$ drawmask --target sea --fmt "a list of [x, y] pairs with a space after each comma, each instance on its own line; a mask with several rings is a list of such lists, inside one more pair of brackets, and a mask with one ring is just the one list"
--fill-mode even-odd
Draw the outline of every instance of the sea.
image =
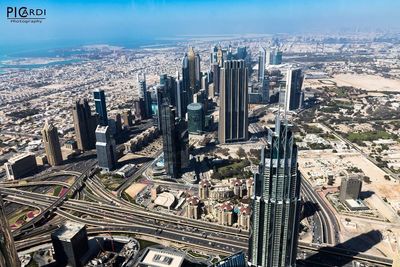
[[[0, 44], [0, 74], [6, 73], [6, 72], [19, 69], [20, 70], [37, 68], [55, 65], [61, 65], [77, 63], [83, 60], [75, 57], [74, 59], [74, 55], [82, 54], [82, 51], [78, 48], [91, 45], [105, 45], [116, 46], [131, 49], [149, 46], [153, 48], [160, 47], [164, 47], [176, 43], [176, 40], [172, 39], [171, 40], [165, 39], [145, 39], [141, 40], [123, 40], [101, 41], [103, 40], [89, 42], [77, 41], [53, 41], [10, 44]], [[61, 58], [66, 60], [61, 60], [49, 62], [42, 64], [24, 64], [12, 65], [7, 63], [8, 60], [29, 59], [31, 58]]]

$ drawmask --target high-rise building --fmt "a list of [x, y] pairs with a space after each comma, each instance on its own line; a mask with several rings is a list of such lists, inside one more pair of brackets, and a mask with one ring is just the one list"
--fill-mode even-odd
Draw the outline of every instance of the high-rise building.
[[299, 109], [300, 105], [302, 86], [304, 77], [300, 68], [290, 68], [287, 73], [286, 87], [285, 96], [285, 107], [287, 111]]
[[31, 153], [24, 153], [22, 154], [18, 154], [15, 156], [9, 159], [4, 165], [6, 171], [7, 179], [10, 180], [18, 179], [23, 178], [30, 174], [31, 174], [37, 170], [37, 165], [35, 157], [35, 155]]
[[96, 130], [96, 150], [98, 162], [99, 167], [107, 171], [111, 171], [115, 168], [117, 160], [116, 151], [116, 145], [115, 141], [110, 132], [109, 126], [103, 126], [99, 125]]
[[141, 113], [141, 117], [142, 119], [146, 119], [151, 118], [152, 114], [151, 107], [151, 96], [150, 92], [147, 91], [146, 80], [146, 76], [143, 72], [143, 74], [138, 74], [137, 76], [137, 80], [139, 88], [139, 98], [143, 99], [144, 104], [143, 109], [143, 111]]
[[243, 60], [233, 60], [231, 61], [225, 61], [223, 67], [220, 72], [221, 76], [220, 99], [219, 115], [218, 134], [218, 139], [221, 144], [238, 141], [244, 141], [248, 139], [248, 76], [247, 69]]
[[251, 266], [274, 267], [282, 267], [295, 266], [296, 262], [300, 212], [300, 186], [301, 180], [297, 164], [297, 147], [294, 141], [294, 136], [289, 125], [278, 116], [275, 129], [269, 131], [269, 148], [263, 148], [261, 152], [261, 160], [259, 168], [259, 172], [255, 175], [255, 193], [252, 197], [253, 206], [252, 223], [252, 229], [249, 241], [249, 253], [248, 258]]
[[189, 133], [201, 134], [204, 131], [205, 117], [203, 106], [203, 104], [199, 103], [192, 103], [187, 106], [188, 113], [188, 129]]
[[131, 110], [125, 110], [124, 112], [123, 110], [122, 118], [124, 126], [128, 127], [133, 126], [133, 118]]
[[216, 45], [212, 47], [211, 46], [210, 61], [210, 65], [215, 64], [213, 63], [217, 63], [217, 58], [218, 46]]
[[93, 95], [94, 95], [95, 107], [96, 113], [97, 113], [99, 117], [99, 122], [98, 120], [99, 125], [106, 126], [108, 125], [108, 121], [107, 110], [106, 105], [105, 94], [104, 90], [96, 89], [98, 90], [94, 90]]
[[242, 251], [240, 251], [226, 258], [225, 258], [213, 265], [215, 267], [243, 267], [247, 266], [246, 261], [245, 253]]
[[54, 250], [54, 253], [57, 264], [57, 266], [64, 266], [81, 267], [85, 265], [88, 258], [86, 254], [89, 250], [88, 238], [86, 229], [85, 225], [77, 223], [71, 221], [67, 221], [67, 222], [51, 234], [51, 238]]
[[62, 164], [63, 158], [62, 160], [62, 156], [60, 144], [58, 136], [58, 131], [56, 127], [51, 123], [48, 123], [48, 121], [46, 121], [43, 129], [42, 130], [42, 136], [43, 140], [48, 163], [52, 166], [56, 166]]
[[0, 193], [0, 265], [5, 267], [9, 266], [16, 267], [20, 266], [20, 262], [18, 256], [11, 231], [8, 220], [5, 213], [3, 199]]
[[202, 89], [201, 88], [201, 81], [202, 77], [201, 70], [201, 59], [199, 54], [197, 53], [196, 52], [195, 59], [195, 86], [196, 90]]
[[265, 104], [269, 103], [269, 81], [267, 77], [265, 77], [260, 81], [261, 91], [261, 100], [263, 104]]
[[283, 54], [282, 51], [278, 51], [280, 50], [276, 48], [272, 48], [274, 49], [269, 50], [267, 54], [267, 64], [270, 65], [278, 65], [282, 64], [282, 58]]
[[79, 100], [75, 102], [73, 109], [73, 116], [74, 126], [77, 144], [79, 149], [84, 151], [96, 148], [95, 147], [95, 131], [97, 124], [97, 117], [91, 114], [91, 110], [87, 100], [83, 99], [84, 100]]
[[225, 59], [224, 54], [225, 54], [221, 47], [221, 46], [218, 47], [217, 56], [217, 64], [221, 67], [222, 67]]
[[193, 47], [190, 47], [187, 56], [188, 60], [189, 74], [189, 83], [190, 89], [194, 92], [192, 93], [196, 93], [200, 86], [200, 58], [199, 54], [195, 53]]
[[266, 52], [265, 48], [261, 47], [260, 48], [258, 54], [258, 81], [260, 81], [264, 78], [265, 74], [266, 60]]
[[179, 74], [180, 73], [177, 73], [176, 86], [176, 104], [177, 116], [180, 118], [185, 118], [187, 112], [188, 98], [188, 92], [184, 85], [184, 81], [181, 78]]
[[341, 183], [340, 190], [340, 194], [339, 198], [341, 202], [345, 203], [346, 199], [351, 199], [355, 200], [360, 198], [359, 197], [361, 191], [362, 185], [362, 181], [359, 177], [355, 176], [349, 176], [351, 177], [346, 177], [342, 178]]
[[[212, 80], [214, 88], [214, 94], [219, 95], [220, 89], [220, 67], [217, 62], [212, 65]], [[212, 96], [210, 95], [210, 97], [214, 97]]]
[[182, 61], [182, 91], [186, 91], [187, 97], [187, 104], [189, 104], [193, 102], [193, 97], [194, 91], [191, 87], [190, 82], [190, 77], [189, 62], [189, 58], [187, 54], [186, 53]]
[[182, 119], [176, 118], [175, 113], [175, 109], [168, 102], [165, 98], [161, 108], [161, 122], [163, 137], [163, 144], [164, 160], [165, 170], [167, 174], [173, 178], [179, 178], [182, 172], [182, 168], [187, 167], [189, 155], [188, 154], [188, 136], [187, 123]]

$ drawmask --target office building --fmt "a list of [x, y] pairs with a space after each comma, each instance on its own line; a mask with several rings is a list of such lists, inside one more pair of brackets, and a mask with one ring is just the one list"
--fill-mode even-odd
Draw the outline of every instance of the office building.
[[94, 95], [95, 107], [96, 113], [97, 113], [99, 117], [99, 122], [98, 120], [99, 125], [103, 126], [107, 126], [108, 124], [107, 108], [106, 107], [105, 93], [104, 90], [96, 89], [98, 90], [94, 90], [93, 95]]
[[362, 185], [362, 180], [357, 176], [349, 176], [351, 177], [346, 177], [342, 178], [341, 183], [340, 190], [340, 194], [339, 198], [342, 203], [346, 203], [344, 202], [348, 199], [350, 199], [354, 200], [358, 199], [361, 191]]
[[270, 144], [269, 148], [263, 148], [261, 152], [261, 160], [259, 168], [259, 172], [255, 175], [255, 193], [252, 197], [253, 207], [251, 235], [249, 241], [249, 253], [248, 258], [250, 266], [277, 267], [282, 267], [295, 266], [296, 262], [300, 212], [301, 205], [300, 200], [300, 176], [297, 165], [297, 147], [294, 142], [294, 136], [289, 125], [278, 116], [275, 129], [270, 130], [268, 139]]
[[77, 144], [79, 149], [83, 151], [90, 150], [95, 148], [95, 131], [97, 124], [97, 117], [92, 115], [90, 107], [87, 100], [83, 99], [84, 100], [79, 100], [75, 102], [73, 109], [73, 116], [74, 126]]
[[[189, 59], [187, 54], [186, 53], [182, 61], [182, 86], [180, 89], [180, 91], [185, 91], [187, 99], [186, 100], [187, 104], [189, 104], [193, 102], [193, 97], [194, 91], [191, 87], [190, 82], [190, 76], [189, 63]], [[183, 101], [183, 100], [184, 99], [180, 100]]]
[[189, 86], [192, 91], [193, 94], [197, 92], [198, 89], [200, 89], [200, 81], [201, 77], [200, 68], [200, 62], [201, 60], [199, 54], [195, 52], [193, 47], [189, 47], [189, 50], [187, 56], [188, 62]]
[[57, 266], [61, 266], [82, 267], [86, 264], [87, 260], [86, 253], [88, 252], [89, 248], [86, 226], [82, 224], [76, 223], [71, 221], [67, 221], [67, 222], [51, 234], [51, 238], [54, 250]]
[[[177, 73], [176, 86], [176, 103], [177, 117], [181, 118], [185, 118], [187, 112], [188, 98], [188, 93], [186, 88], [185, 88], [183, 79], [180, 77], [179, 73]], [[191, 103], [193, 100], [192, 98]]]
[[269, 50], [267, 54], [267, 64], [270, 65], [278, 65], [282, 64], [282, 59], [283, 53], [276, 48], [272, 48], [274, 49]]
[[96, 130], [96, 150], [98, 162], [99, 167], [107, 171], [113, 170], [116, 166], [117, 159], [116, 156], [116, 144], [114, 139], [111, 134], [110, 130], [108, 126], [103, 126], [99, 125]]
[[189, 154], [188, 156], [188, 136], [187, 123], [182, 119], [176, 118], [175, 114], [175, 110], [165, 99], [161, 106], [160, 115], [163, 137], [163, 141], [164, 163], [166, 173], [173, 178], [179, 178], [182, 172], [182, 168], [188, 167]]
[[265, 77], [261, 80], [260, 85], [260, 90], [258, 91], [261, 91], [261, 100], [263, 104], [265, 104], [269, 103], [269, 82], [268, 78]]
[[240, 251], [218, 262], [213, 266], [216, 267], [243, 267], [247, 266], [245, 254], [243, 251]]
[[188, 129], [189, 133], [196, 134], [201, 134], [204, 130], [205, 118], [204, 114], [203, 105], [200, 103], [192, 103], [187, 106], [188, 113]]
[[61, 165], [63, 160], [62, 157], [61, 148], [58, 135], [58, 131], [56, 127], [46, 121], [44, 127], [41, 132], [42, 132], [42, 136], [48, 163], [52, 166], [54, 166]]
[[143, 109], [142, 109], [140, 114], [141, 119], [147, 119], [152, 117], [152, 113], [151, 106], [152, 102], [151, 100], [151, 96], [150, 92], [147, 91], [146, 80], [146, 76], [143, 72], [143, 74], [139, 73], [137, 76], [137, 81], [139, 89], [139, 98], [142, 99], [143, 103]]
[[145, 119], [146, 119], [147, 116], [146, 113], [145, 100], [144, 102], [143, 98], [139, 98], [141, 99], [135, 99], [133, 104], [134, 108], [134, 114], [135, 118], [140, 120]]
[[266, 60], [266, 52], [265, 48], [261, 47], [260, 48], [258, 54], [258, 81], [260, 81], [264, 78], [265, 74]]
[[220, 89], [220, 65], [219, 67], [218, 63], [214, 63], [211, 70], [212, 72], [212, 81], [214, 89], [214, 95], [211, 95], [209, 94], [210, 97], [213, 97], [215, 95], [219, 95]]
[[244, 141], [248, 139], [248, 76], [247, 69], [243, 60], [233, 60], [231, 61], [225, 61], [224, 66], [221, 70], [221, 84], [219, 116], [218, 135], [218, 139], [221, 144], [239, 141]]
[[3, 200], [0, 193], [0, 266], [12, 266], [19, 267], [20, 263], [15, 245], [7, 217], [4, 209], [4, 205]]
[[287, 73], [286, 87], [285, 96], [285, 107], [287, 111], [295, 110], [299, 108], [300, 106], [303, 81], [304, 77], [300, 68], [290, 68]]
[[133, 126], [133, 118], [131, 110], [126, 110], [124, 111], [123, 112], [122, 116], [123, 124], [124, 126], [129, 127]]
[[37, 163], [35, 157], [35, 155], [30, 153], [22, 153], [24, 154], [19, 154], [9, 159], [4, 165], [6, 171], [7, 179], [10, 180], [18, 179], [23, 178], [37, 171]]

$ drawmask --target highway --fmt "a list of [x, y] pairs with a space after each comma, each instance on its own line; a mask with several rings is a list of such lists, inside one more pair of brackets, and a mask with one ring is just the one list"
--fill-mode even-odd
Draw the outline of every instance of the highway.
[[320, 233], [320, 242], [327, 244], [334, 245], [340, 242], [339, 234], [339, 224], [337, 220], [335, 215], [318, 193], [315, 192], [309, 182], [302, 176], [302, 185], [301, 189], [303, 198], [307, 201], [309, 201], [318, 205], [319, 209], [317, 209], [315, 218], [315, 223], [316, 231]]

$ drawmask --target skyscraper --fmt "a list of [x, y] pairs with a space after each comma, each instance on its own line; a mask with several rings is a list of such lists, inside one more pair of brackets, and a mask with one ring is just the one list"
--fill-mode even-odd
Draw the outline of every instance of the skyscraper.
[[278, 65], [282, 64], [282, 56], [283, 54], [281, 50], [280, 52], [278, 48], [274, 48], [270, 50], [269, 50], [267, 54], [267, 64], [270, 65]]
[[117, 160], [116, 155], [116, 145], [115, 141], [111, 135], [110, 131], [109, 126], [103, 126], [99, 125], [96, 130], [96, 150], [98, 162], [99, 167], [107, 171], [111, 171], [115, 168]]
[[[220, 89], [220, 67], [217, 62], [212, 65], [212, 80], [214, 88], [214, 93], [217, 95], [219, 95]], [[212, 97], [214, 96], [209, 96]]]
[[106, 108], [105, 94], [104, 90], [103, 90], [98, 89], [93, 92], [94, 96], [95, 105], [96, 113], [98, 114], [99, 118], [99, 125], [106, 126], [108, 125], [107, 109]]
[[260, 81], [264, 78], [265, 74], [266, 58], [266, 52], [265, 48], [261, 47], [260, 47], [259, 51], [258, 60], [258, 81]]
[[63, 160], [62, 157], [61, 149], [59, 141], [57, 128], [50, 123], [46, 120], [44, 127], [41, 131], [48, 162], [51, 166], [61, 165]]
[[248, 139], [248, 76], [247, 69], [243, 60], [233, 60], [231, 61], [225, 61], [223, 67], [220, 72], [221, 77], [220, 92], [219, 122], [218, 127], [218, 137], [220, 144], [238, 141], [244, 141]]
[[83, 99], [84, 100], [79, 100], [75, 102], [73, 109], [73, 116], [74, 126], [76, 138], [77, 143], [80, 150], [89, 150], [95, 148], [95, 131], [97, 124], [97, 118], [91, 114], [91, 110], [87, 100]]
[[251, 266], [274, 267], [282, 267], [295, 266], [297, 249], [300, 208], [300, 176], [297, 165], [297, 147], [294, 142], [294, 136], [289, 125], [278, 117], [276, 123], [276, 128], [269, 132], [269, 140], [270, 144], [269, 148], [263, 148], [261, 152], [261, 160], [259, 168], [259, 172], [255, 175], [255, 193], [252, 197], [253, 206], [252, 223], [252, 229], [249, 241], [249, 262]]
[[192, 46], [191, 48], [190, 46], [188, 54], [189, 72], [189, 77], [190, 87], [194, 92], [195, 94], [196, 86], [196, 69], [197, 71], [196, 62], [196, 55]]
[[[194, 91], [191, 89], [190, 84], [190, 78], [189, 63], [189, 59], [187, 54], [186, 53], [182, 61], [182, 86], [180, 90], [186, 92], [187, 101], [187, 104], [189, 104], [193, 102], [193, 97]], [[183, 99], [180, 100], [183, 101]]]
[[143, 72], [143, 74], [138, 74], [137, 76], [137, 80], [139, 87], [139, 98], [142, 99], [143, 99], [144, 105], [144, 109], [141, 114], [143, 119], [151, 118], [152, 113], [151, 110], [151, 97], [150, 92], [147, 91], [146, 80], [146, 76]]
[[0, 266], [9, 266], [16, 267], [20, 266], [20, 264], [17, 252], [9, 225], [4, 209], [4, 205], [3, 200], [0, 193]]
[[299, 108], [300, 107], [301, 93], [302, 86], [304, 77], [300, 68], [289, 68], [287, 74], [286, 86], [285, 97], [285, 106], [286, 110], [295, 110]]
[[187, 124], [184, 120], [179, 118], [175, 118], [175, 109], [168, 103], [167, 99], [164, 99], [161, 108], [161, 121], [163, 136], [163, 145], [165, 172], [173, 178], [179, 178], [182, 172], [181, 169], [187, 167], [188, 163], [188, 133]]

